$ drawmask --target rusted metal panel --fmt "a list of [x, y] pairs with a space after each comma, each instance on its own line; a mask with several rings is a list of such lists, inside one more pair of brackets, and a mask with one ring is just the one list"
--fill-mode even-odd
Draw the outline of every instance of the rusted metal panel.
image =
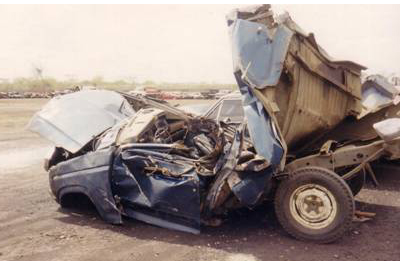
[[285, 140], [290, 148], [301, 146], [305, 139], [309, 140], [309, 137], [326, 131], [338, 124], [344, 117], [353, 113], [354, 109], [358, 102], [354, 97], [348, 95], [339, 89], [334, 87], [319, 77], [310, 73], [298, 64], [293, 71], [293, 79], [291, 83], [283, 80], [275, 87], [264, 88], [262, 91], [264, 95], [277, 104], [279, 111], [275, 114]]
[[350, 61], [334, 61], [316, 42], [313, 34], [307, 34], [286, 15], [278, 18], [273, 21], [260, 19], [263, 12], [270, 13], [269, 6], [262, 6], [258, 9], [252, 10], [253, 16], [248, 12], [235, 14], [236, 20], [228, 21], [232, 28], [232, 35], [234, 63], [235, 72], [240, 71], [242, 80], [254, 90], [259, 90], [266, 99], [261, 99], [264, 106], [272, 109], [284, 139], [290, 151], [301, 146], [312, 138], [319, 136], [336, 126], [348, 115], [359, 115], [362, 109], [361, 100], [361, 72], [365, 67]]
[[[339, 69], [333, 69], [329, 67], [329, 63], [320, 55], [316, 55], [316, 52], [310, 44], [304, 43], [299, 35], [296, 35], [292, 38], [287, 59], [291, 67], [289, 72], [291, 81], [287, 83], [290, 86], [285, 89], [292, 93], [288, 102], [280, 102], [282, 95], [274, 95], [279, 108], [288, 107], [286, 111], [285, 120], [280, 122], [285, 140], [291, 149], [298, 147], [309, 140], [309, 138], [322, 133], [330, 129], [336, 125], [348, 115], [358, 115], [361, 111], [361, 81], [359, 77], [349, 70]], [[299, 60], [294, 54], [300, 54], [303, 59]], [[345, 75], [352, 80], [346, 82]], [[358, 77], [358, 81], [354, 80]]]

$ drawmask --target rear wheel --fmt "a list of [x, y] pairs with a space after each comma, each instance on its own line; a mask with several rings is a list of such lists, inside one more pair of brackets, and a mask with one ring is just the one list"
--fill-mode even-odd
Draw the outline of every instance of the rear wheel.
[[335, 173], [327, 169], [316, 167], [307, 167], [295, 171], [285, 180], [278, 187], [275, 197], [275, 210], [279, 221], [285, 230], [294, 237], [298, 239], [323, 243], [327, 243], [332, 242], [340, 238], [349, 228], [352, 222], [354, 211], [354, 201], [352, 193], [349, 187], [343, 179]]

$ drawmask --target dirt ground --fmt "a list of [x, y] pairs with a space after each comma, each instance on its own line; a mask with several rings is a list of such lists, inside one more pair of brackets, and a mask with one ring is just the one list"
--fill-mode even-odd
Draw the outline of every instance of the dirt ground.
[[44, 104], [45, 100], [0, 100], [0, 260], [25, 260], [29, 261], [44, 260], [180, 260], [216, 260], [239, 261], [268, 260], [276, 261], [285, 260], [323, 261], [328, 260], [366, 260], [400, 261], [400, 175], [389, 171], [379, 173], [380, 190], [374, 190], [370, 185], [357, 196], [357, 209], [374, 212], [378, 215], [373, 220], [362, 223], [354, 223], [351, 230], [341, 241], [327, 245], [320, 245], [300, 242], [287, 235], [278, 224], [270, 204], [253, 211], [243, 211], [235, 213], [219, 228], [204, 228], [201, 235], [193, 235], [160, 228], [133, 220], [126, 220], [123, 226], [114, 226], [104, 223], [93, 209], [61, 209], [48, 192], [48, 177], [42, 166], [42, 159], [51, 148], [51, 144], [24, 129], [32, 114]]

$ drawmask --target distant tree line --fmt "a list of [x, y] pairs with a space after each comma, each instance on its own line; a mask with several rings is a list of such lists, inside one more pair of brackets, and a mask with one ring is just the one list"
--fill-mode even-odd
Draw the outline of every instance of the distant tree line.
[[122, 90], [131, 90], [142, 87], [152, 87], [165, 90], [177, 91], [188, 90], [194, 90], [198, 91], [212, 89], [233, 89], [237, 88], [235, 84], [200, 83], [177, 83], [157, 82], [149, 80], [142, 83], [130, 82], [124, 80], [110, 81], [105, 80], [102, 76], [97, 76], [90, 80], [59, 80], [49, 77], [23, 77], [12, 79], [14, 80], [1, 79], [0, 84], [0, 92], [9, 92], [13, 91], [20, 92], [49, 92], [53, 91], [85, 86], [92, 86], [103, 89]]

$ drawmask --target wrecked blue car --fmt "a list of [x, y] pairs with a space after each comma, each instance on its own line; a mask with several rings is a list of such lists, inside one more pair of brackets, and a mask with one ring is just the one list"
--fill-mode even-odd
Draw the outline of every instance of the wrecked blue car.
[[[269, 4], [233, 11], [227, 18], [232, 44], [234, 73], [241, 96], [242, 116], [226, 120], [221, 115], [221, 106], [215, 105], [207, 115], [196, 116], [166, 104], [140, 96], [101, 90], [82, 91], [53, 98], [31, 120], [29, 128], [55, 143], [55, 152], [46, 160], [45, 167], [48, 171], [51, 190], [56, 200], [63, 206], [72, 195], [84, 195], [90, 199], [103, 219], [113, 224], [122, 224], [122, 215], [162, 227], [199, 234], [202, 225], [219, 225], [231, 209], [256, 207], [269, 199], [273, 200], [277, 217], [283, 228], [295, 238], [322, 243], [332, 242], [343, 236], [350, 226], [355, 212], [354, 197], [363, 186], [366, 173], [375, 176], [369, 163], [381, 158], [395, 160], [400, 158], [400, 120], [373, 118], [380, 112], [362, 105], [361, 71], [366, 68], [351, 61], [335, 61], [317, 44], [313, 35], [304, 33], [287, 15], [274, 17]], [[343, 134], [343, 122], [354, 131], [361, 126], [372, 134], [367, 138], [360, 135], [342, 137], [334, 134]], [[379, 104], [379, 110], [391, 110], [394, 119], [398, 110], [392, 102], [393, 94], [389, 100]], [[369, 91], [368, 98], [373, 101], [376, 92]]]
[[[109, 91], [92, 90], [78, 92], [54, 98], [32, 118], [29, 128], [37, 132], [54, 142], [56, 147], [52, 155], [46, 162], [46, 167], [49, 171], [50, 186], [55, 198], [60, 204], [72, 194], [84, 194], [91, 200], [104, 220], [114, 224], [121, 224], [123, 215], [163, 227], [195, 233], [199, 233], [201, 224], [216, 224], [228, 209], [245, 206], [252, 207], [262, 200], [275, 166], [266, 159], [257, 155], [248, 139], [244, 135], [245, 123], [238, 128], [218, 124], [214, 120], [193, 116], [173, 107], [143, 98], [124, 94], [125, 98], [120, 94]], [[85, 106], [76, 106], [84, 102]]]

